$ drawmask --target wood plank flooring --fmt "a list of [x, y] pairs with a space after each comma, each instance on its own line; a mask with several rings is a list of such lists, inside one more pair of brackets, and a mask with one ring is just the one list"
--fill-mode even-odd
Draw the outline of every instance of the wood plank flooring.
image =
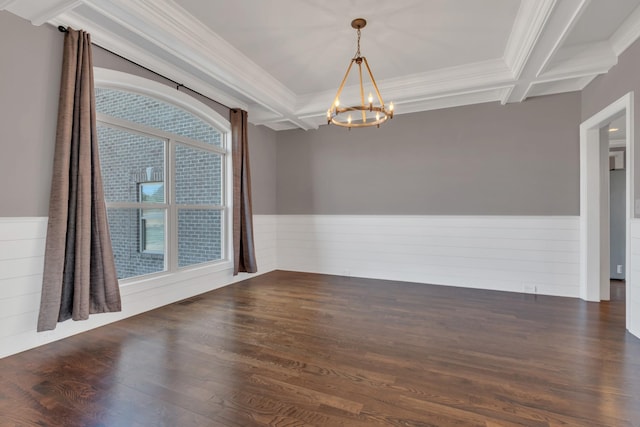
[[640, 426], [640, 340], [624, 332], [624, 287], [614, 286], [614, 301], [598, 304], [570, 299], [290, 272], [276, 271], [76, 336], [0, 360], [0, 426], [8, 426], [344, 426]]

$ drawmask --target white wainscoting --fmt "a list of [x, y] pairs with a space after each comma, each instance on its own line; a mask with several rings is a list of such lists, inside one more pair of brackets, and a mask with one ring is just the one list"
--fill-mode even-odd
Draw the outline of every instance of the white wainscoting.
[[406, 216], [278, 215], [278, 269], [288, 270], [477, 288], [573, 297], [579, 297], [579, 217], [477, 216]]
[[[579, 297], [579, 217], [466, 216], [254, 215], [255, 239], [259, 274], [279, 269], [519, 292], [575, 297]], [[0, 357], [16, 353], [248, 278], [247, 273], [233, 277], [229, 269], [205, 268], [163, 278], [122, 286], [123, 313], [93, 315], [88, 321], [60, 323], [55, 331], [35, 333], [40, 296], [47, 218], [0, 218]], [[631, 221], [631, 258], [627, 301], [631, 315], [628, 327], [636, 336], [640, 335], [640, 218]]]
[[640, 338], [640, 219], [634, 217], [630, 224], [630, 264], [628, 269], [629, 275], [626, 277], [628, 293], [626, 297], [627, 303], [628, 322], [627, 326], [628, 330], [636, 336]]
[[[125, 285], [121, 288], [123, 311], [118, 313], [92, 315], [89, 320], [80, 322], [68, 321], [59, 324], [55, 330], [40, 333], [36, 332], [42, 277], [47, 218], [0, 218], [0, 325], [0, 358], [128, 317], [248, 278], [248, 273], [233, 277], [230, 268], [209, 267]], [[270, 215], [254, 215], [256, 253], [260, 274], [275, 270], [277, 265], [276, 246], [277, 218]]]

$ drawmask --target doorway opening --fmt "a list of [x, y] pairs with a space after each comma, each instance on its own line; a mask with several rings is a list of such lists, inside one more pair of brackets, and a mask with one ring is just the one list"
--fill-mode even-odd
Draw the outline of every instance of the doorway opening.
[[609, 133], [609, 126], [612, 121], [623, 118], [626, 132], [623, 140], [617, 143], [625, 149], [624, 166], [625, 195], [624, 220], [625, 239], [624, 272], [626, 291], [626, 324], [628, 330], [630, 319], [629, 301], [630, 263], [630, 223], [633, 216], [634, 198], [632, 173], [633, 169], [633, 93], [630, 92], [581, 124], [580, 129], [580, 298], [590, 301], [610, 300], [610, 269], [611, 265], [610, 254], [610, 241], [611, 237], [610, 222]]

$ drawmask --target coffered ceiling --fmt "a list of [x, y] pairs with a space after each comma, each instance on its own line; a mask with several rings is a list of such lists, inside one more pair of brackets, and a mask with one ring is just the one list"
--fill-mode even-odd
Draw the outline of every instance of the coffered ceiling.
[[[49, 24], [70, 26], [90, 32], [94, 43], [164, 75], [229, 106], [248, 109], [251, 123], [265, 125], [276, 130], [295, 128], [312, 129], [325, 123], [325, 115], [355, 49], [356, 34], [349, 24], [354, 17], [367, 18], [368, 24], [362, 31], [362, 53], [368, 59], [385, 101], [394, 101], [397, 114], [485, 102], [520, 103], [529, 97], [580, 90], [599, 74], [606, 73], [617, 61], [618, 56], [640, 35], [640, 0], [215, 0], [0, 0], [0, 8], [29, 20], [35, 25]], [[351, 85], [343, 93], [343, 100], [356, 91]]]

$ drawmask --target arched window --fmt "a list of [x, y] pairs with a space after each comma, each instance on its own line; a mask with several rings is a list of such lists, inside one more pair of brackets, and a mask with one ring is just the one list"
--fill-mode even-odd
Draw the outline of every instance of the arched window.
[[229, 123], [210, 108], [183, 93], [156, 82], [115, 71], [95, 69], [97, 124], [101, 167], [113, 249], [119, 279], [180, 270], [228, 260], [227, 229], [229, 141]]

